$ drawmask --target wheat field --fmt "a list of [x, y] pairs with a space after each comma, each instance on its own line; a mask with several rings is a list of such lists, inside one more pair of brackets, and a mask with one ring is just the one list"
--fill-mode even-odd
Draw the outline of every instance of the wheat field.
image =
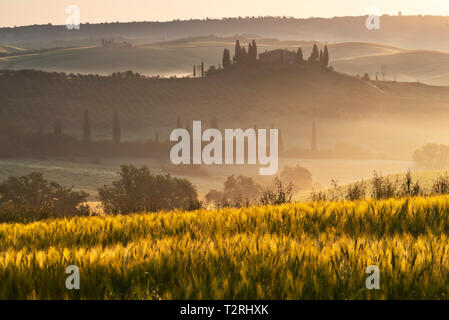
[[[51, 220], [25, 224], [0, 224], [0, 299], [410, 299], [447, 299], [449, 280], [449, 196], [423, 197], [376, 201], [299, 203], [273, 206], [186, 212], [181, 211], [101, 217], [91, 217]], [[65, 268], [70, 265], [77, 265], [80, 271], [80, 290], [67, 290]], [[365, 271], [368, 265], [377, 265], [380, 271], [380, 289], [367, 290], [365, 286], [367, 275]]]

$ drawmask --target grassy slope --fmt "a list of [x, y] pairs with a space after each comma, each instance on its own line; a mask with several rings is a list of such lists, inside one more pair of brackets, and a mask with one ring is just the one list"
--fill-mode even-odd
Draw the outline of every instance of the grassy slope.
[[[25, 55], [7, 58], [0, 61], [0, 68], [21, 69], [34, 69], [50, 71], [109, 74], [116, 71], [132, 70], [147, 75], [154, 75], [191, 74], [193, 65], [203, 62], [207, 65], [217, 65], [221, 63], [221, 56], [224, 48], [234, 49], [235, 38], [201, 37], [167, 42], [162, 42], [136, 46], [132, 48], [115, 48], [83, 47], [74, 49], [56, 50], [34, 55]], [[362, 43], [342, 43], [329, 45], [332, 59], [352, 59], [362, 56], [385, 55], [404, 51], [397, 48], [376, 44]], [[312, 46], [312, 42], [289, 41], [280, 41], [272, 39], [258, 39], [258, 46], [259, 52], [281, 48], [295, 49], [302, 47], [306, 56], [308, 56]], [[250, 39], [240, 38], [241, 42], [245, 46]]]
[[[214, 113], [223, 122], [232, 122], [233, 126], [250, 121], [251, 126], [262, 119], [266, 124], [281, 116], [320, 114], [335, 117], [351, 114], [361, 114], [374, 111], [370, 106], [383, 98], [378, 95], [379, 89], [366, 82], [350, 77], [313, 67], [293, 66], [271, 67], [210, 77], [205, 79], [165, 80], [119, 80], [104, 79], [82, 80], [58, 79], [45, 81], [39, 76], [11, 77], [1, 76], [0, 99], [4, 113], [0, 122], [9, 124], [28, 119], [33, 126], [39, 117], [45, 125], [53, 122], [56, 117], [62, 117], [67, 127], [79, 126], [81, 119], [77, 116], [81, 110], [88, 108], [95, 127], [108, 127], [110, 122], [109, 113], [116, 109], [120, 111], [124, 127], [137, 128], [150, 125], [164, 125], [171, 128], [179, 114], [186, 121], [199, 118], [208, 122]], [[326, 95], [319, 94], [324, 87], [328, 88]], [[372, 102], [361, 104], [359, 99], [367, 100]], [[10, 107], [15, 112], [7, 112]]]
[[[172, 212], [99, 218], [95, 217], [45, 221], [29, 224], [0, 224], [0, 267], [0, 299], [53, 299], [70, 298], [107, 299], [349, 299], [406, 299], [410, 298], [447, 299], [449, 234], [449, 197], [441, 197], [335, 203], [315, 203], [233, 209], [216, 211]], [[65, 267], [74, 264], [81, 268], [81, 291], [65, 290]], [[380, 290], [365, 290], [366, 268], [371, 264], [380, 268]]]
[[52, 124], [58, 117], [64, 121], [64, 132], [78, 136], [82, 127], [82, 111], [88, 109], [95, 138], [110, 138], [112, 113], [116, 109], [120, 115], [124, 138], [153, 138], [157, 131], [162, 139], [166, 139], [176, 123], [177, 116], [181, 117], [184, 123], [199, 120], [208, 123], [213, 115], [217, 116], [221, 127], [268, 127], [273, 123], [285, 132], [284, 142], [288, 147], [296, 146], [303, 147], [309, 144], [311, 121], [319, 119], [320, 147], [331, 147], [339, 141], [349, 141], [357, 145], [365, 145], [376, 152], [395, 152], [394, 157], [409, 157], [414, 149], [429, 141], [429, 127], [439, 143], [444, 143], [447, 133], [444, 115], [448, 113], [449, 88], [427, 86], [415, 83], [369, 82], [350, 76], [306, 66], [293, 65], [268, 67], [209, 77], [205, 79], [139, 80], [113, 79], [107, 78], [84, 80], [59, 79], [45, 80], [44, 76], [0, 77], [0, 126], [15, 124], [35, 132], [39, 119], [47, 132], [52, 130]]
[[11, 53], [15, 53], [25, 51], [24, 49], [15, 46], [4, 44], [0, 44], [0, 53], [6, 53], [10, 54]]
[[332, 63], [337, 70], [346, 73], [363, 75], [366, 71], [374, 79], [377, 73], [380, 80], [382, 78], [381, 67], [384, 64], [386, 68], [386, 79], [390, 80], [405, 81], [413, 82], [418, 81], [429, 84], [436, 85], [449, 85], [449, 56], [448, 52], [416, 50], [407, 50], [409, 51], [395, 52], [389, 54], [369, 55], [357, 57], [338, 59]]
[[[136, 46], [132, 48], [103, 48], [91, 46], [60, 50], [54, 50], [42, 53], [29, 55], [23, 55], [0, 59], [0, 69], [33, 69], [62, 72], [110, 74], [113, 72], [131, 70], [147, 75], [188, 75], [192, 73], [192, 66], [203, 62], [207, 65], [217, 65], [221, 63], [221, 55], [224, 48], [233, 50], [235, 39], [231, 38], [205, 37], [198, 37]], [[346, 42], [342, 43], [329, 44], [331, 63], [338, 71], [356, 75], [363, 75], [366, 71], [374, 79], [377, 72], [382, 77], [380, 70], [382, 64], [387, 67], [386, 79], [402, 81], [418, 81], [435, 85], [449, 85], [449, 54], [441, 51], [409, 50], [375, 43]], [[259, 52], [281, 48], [296, 49], [301, 46], [304, 51], [304, 56], [308, 56], [312, 46], [312, 42], [288, 41], [281, 41], [269, 39], [259, 39]], [[11, 52], [14, 48], [0, 45], [0, 51], [5, 50]], [[245, 44], [250, 40], [243, 38], [241, 44]]]

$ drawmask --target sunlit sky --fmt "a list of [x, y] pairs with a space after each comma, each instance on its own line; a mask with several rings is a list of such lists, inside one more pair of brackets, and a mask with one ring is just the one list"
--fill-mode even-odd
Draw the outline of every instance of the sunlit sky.
[[104, 0], [0, 0], [0, 26], [15, 26], [50, 23], [55, 24], [65, 24], [67, 16], [65, 10], [68, 5], [77, 5], [80, 9], [81, 23], [89, 22], [142, 21], [164, 21], [176, 19], [205, 18], [219, 18], [223, 17], [271, 15], [276, 16], [291, 16], [300, 18], [317, 17], [352, 16], [364, 15], [368, 7], [373, 6], [377, 7], [382, 14], [397, 14], [400, 10], [405, 15], [423, 14], [438, 15], [449, 15], [449, 0], [224, 0]]

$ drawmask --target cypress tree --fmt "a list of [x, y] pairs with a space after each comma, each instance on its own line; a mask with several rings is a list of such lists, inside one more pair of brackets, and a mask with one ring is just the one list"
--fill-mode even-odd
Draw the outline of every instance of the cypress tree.
[[224, 49], [223, 55], [223, 59], [222, 64], [224, 69], [228, 69], [231, 65], [230, 52], [228, 49]]
[[255, 63], [257, 60], [257, 45], [255, 40], [252, 40], [252, 59]]
[[301, 62], [302, 64], [304, 60], [303, 57], [303, 53], [301, 48], [298, 48], [297, 53], [297, 62], [301, 64]]
[[121, 131], [119, 118], [117, 113], [115, 110], [113, 120], [113, 141], [115, 144], [119, 144], [121, 139]]
[[84, 142], [90, 142], [91, 140], [91, 130], [89, 118], [88, 111], [87, 109], [84, 113], [83, 126], [83, 136], [82, 138]]
[[309, 58], [309, 62], [313, 63], [317, 63], [319, 58], [319, 52], [318, 48], [316, 44], [314, 44], [311, 55]]
[[329, 64], [329, 54], [327, 45], [326, 44], [324, 48], [323, 59], [323, 64], [326, 68]]
[[235, 46], [235, 54], [234, 56], [236, 64], [240, 64], [241, 62], [241, 48], [239, 40], [237, 40]]
[[250, 41], [248, 44], [248, 55], [251, 59], [252, 55], [252, 44]]
[[193, 65], [193, 77], [196, 77], [196, 67], [197, 66]]
[[248, 60], [248, 54], [245, 47], [242, 47], [240, 53], [240, 63], [245, 65]]
[[201, 65], [201, 76], [204, 77], [205, 75], [204, 66], [204, 62], [202, 62]]

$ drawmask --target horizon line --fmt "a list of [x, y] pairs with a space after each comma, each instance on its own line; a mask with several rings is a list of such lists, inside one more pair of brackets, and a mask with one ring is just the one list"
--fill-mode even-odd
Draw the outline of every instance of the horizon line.
[[[321, 19], [326, 20], [346, 18], [361, 18], [369, 16], [367, 15], [349, 15], [343, 16], [323, 17], [315, 16], [305, 17], [283, 16], [272, 16], [269, 15], [265, 16], [241, 16], [219, 17], [211, 18], [213, 17], [181, 19], [161, 20], [120, 21], [86, 22], [81, 22], [80, 25], [93, 25], [116, 24], [148, 23], [169, 23], [178, 22], [207, 21], [215, 21], [234, 20], [255, 19], [253, 20], [262, 19], [266, 19], [270, 18], [274, 19], [297, 20], [308, 20]], [[0, 26], [0, 29], [14, 29], [32, 27], [42, 27], [46, 26], [51, 27], [64, 27], [64, 24], [55, 24], [48, 22], [49, 23], [12, 26]], [[420, 14], [400, 15], [399, 14], [395, 15], [385, 13], [379, 17], [395, 17], [399, 18], [416, 17], [434, 17], [449, 18], [449, 15]]]

